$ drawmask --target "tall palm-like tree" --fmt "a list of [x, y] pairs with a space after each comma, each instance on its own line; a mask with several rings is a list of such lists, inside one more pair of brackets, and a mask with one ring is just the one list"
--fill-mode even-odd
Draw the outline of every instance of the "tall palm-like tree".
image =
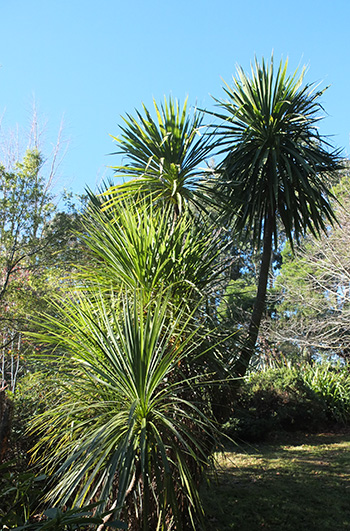
[[150, 195], [154, 201], [172, 205], [175, 218], [180, 214], [187, 203], [201, 207], [205, 196], [204, 177], [205, 172], [202, 167], [212, 148], [212, 138], [204, 134], [203, 127], [203, 113], [195, 111], [190, 115], [187, 110], [187, 99], [181, 110], [178, 101], [171, 98], [159, 106], [154, 102], [156, 119], [153, 118], [149, 110], [143, 105], [144, 114], [136, 110], [136, 118], [128, 114], [123, 119], [125, 125], [121, 127], [122, 135], [114, 138], [120, 148], [116, 153], [125, 156], [125, 164], [114, 168], [118, 177], [122, 177], [133, 180], [111, 188], [108, 193], [114, 193], [114, 197], [109, 202], [139, 193]]
[[270, 64], [255, 60], [250, 77], [240, 67], [232, 86], [225, 85], [226, 100], [216, 100], [220, 111], [211, 113], [222, 121], [215, 132], [224, 157], [219, 167], [219, 190], [233, 216], [235, 230], [250, 237], [258, 249], [262, 243], [262, 254], [257, 293], [246, 340], [236, 366], [237, 374], [244, 375], [254, 351], [264, 308], [273, 243], [277, 246], [279, 225], [283, 229], [292, 246], [308, 231], [317, 237], [335, 222], [335, 217], [331, 203], [332, 196], [331, 187], [335, 172], [341, 168], [340, 155], [319, 133], [317, 127], [322, 109], [319, 99], [323, 92], [317, 91], [315, 85], [303, 85], [304, 72], [287, 75], [288, 62], [281, 62], [276, 72], [272, 56]]

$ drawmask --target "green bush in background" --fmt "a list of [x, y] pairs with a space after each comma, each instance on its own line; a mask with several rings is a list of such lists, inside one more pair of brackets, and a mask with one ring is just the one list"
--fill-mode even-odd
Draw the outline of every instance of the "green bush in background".
[[224, 432], [231, 437], [248, 441], [256, 441], [265, 439], [271, 432], [280, 430], [291, 431], [303, 430], [308, 431], [322, 430], [336, 424], [348, 424], [350, 417], [350, 377], [346, 367], [335, 367], [330, 364], [316, 364], [298, 367], [291, 367], [285, 366], [251, 374], [243, 383], [238, 393], [233, 417], [223, 426]]
[[347, 424], [350, 420], [350, 374], [347, 366], [343, 367], [338, 365], [335, 366], [329, 363], [309, 365], [303, 369], [303, 380], [322, 402], [326, 410], [327, 415], [329, 419], [342, 424]]

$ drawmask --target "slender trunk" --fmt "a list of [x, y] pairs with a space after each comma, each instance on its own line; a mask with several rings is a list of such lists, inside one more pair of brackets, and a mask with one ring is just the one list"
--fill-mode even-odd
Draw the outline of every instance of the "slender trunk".
[[16, 388], [16, 384], [18, 372], [19, 371], [20, 359], [21, 340], [21, 334], [20, 332], [18, 340], [17, 353], [17, 357], [14, 375], [13, 380], [13, 387], [12, 392], [14, 393]]
[[257, 293], [248, 330], [248, 335], [239, 357], [235, 365], [235, 375], [242, 377], [245, 375], [250, 361], [254, 353], [259, 331], [259, 329], [265, 306], [266, 295], [267, 289], [269, 272], [272, 252], [272, 241], [274, 221], [274, 216], [270, 214], [266, 215], [264, 226], [263, 251], [262, 256], [259, 277]]
[[[113, 515], [113, 510], [117, 508], [118, 497], [113, 503], [109, 510], [107, 515], [103, 519], [103, 523], [98, 526], [97, 531], [102, 531], [107, 528], [106, 527], [107, 522], [110, 520]], [[129, 494], [130, 494], [134, 487], [136, 482], [136, 472], [134, 472], [132, 479], [128, 488], [125, 495], [124, 500], [126, 499]]]
[[14, 336], [13, 336], [11, 344], [11, 363], [10, 374], [11, 382], [10, 389], [13, 393], [14, 372]]
[[173, 234], [175, 229], [178, 218], [180, 214], [180, 212], [179, 207], [177, 203], [175, 203], [174, 208], [174, 212], [171, 229], [170, 234], [171, 235]]
[[4, 337], [4, 342], [2, 350], [2, 361], [1, 378], [1, 382], [0, 389], [5, 388], [5, 355], [6, 353], [5, 348], [7, 345], [8, 340], [7, 337], [7, 333]]

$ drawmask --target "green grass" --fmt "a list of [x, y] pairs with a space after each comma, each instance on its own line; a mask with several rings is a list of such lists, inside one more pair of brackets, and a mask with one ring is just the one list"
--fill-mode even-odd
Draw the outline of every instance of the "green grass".
[[213, 531], [235, 530], [240, 531], [270, 530], [289, 531], [333, 531], [350, 529], [350, 433], [341, 434], [290, 435], [273, 443], [250, 446], [244, 445], [231, 452], [218, 456], [218, 467], [216, 477], [212, 477], [210, 485], [203, 488], [203, 494], [207, 517], [207, 528]]

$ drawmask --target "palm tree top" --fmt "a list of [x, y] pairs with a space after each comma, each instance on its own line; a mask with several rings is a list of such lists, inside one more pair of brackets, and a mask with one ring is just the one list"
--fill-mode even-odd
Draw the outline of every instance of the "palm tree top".
[[[209, 113], [222, 120], [214, 132], [220, 146], [219, 152], [225, 155], [219, 167], [221, 190], [224, 190], [235, 219], [235, 228], [241, 232], [245, 230], [259, 245], [264, 223], [267, 217], [281, 220], [286, 234], [292, 245], [294, 239], [298, 240], [309, 229], [315, 236], [326, 230], [327, 224], [336, 221], [330, 201], [333, 197], [331, 190], [335, 174], [342, 166], [339, 151], [335, 150], [327, 140], [319, 134], [318, 123], [323, 117], [323, 109], [319, 99], [325, 90], [318, 90], [315, 84], [303, 84], [305, 68], [300, 72], [296, 71], [291, 75], [287, 74], [288, 60], [280, 62], [276, 71], [273, 56], [269, 64], [262, 60], [261, 65], [256, 58], [249, 77], [240, 66], [231, 86], [225, 83], [226, 99], [215, 99], [220, 111]], [[275, 221], [275, 245], [277, 242], [277, 225]]]
[[212, 139], [203, 133], [203, 113], [195, 109], [190, 115], [187, 110], [187, 98], [182, 108], [177, 99], [169, 98], [164, 98], [164, 104], [158, 105], [153, 99], [155, 114], [155, 119], [143, 104], [143, 113], [136, 110], [136, 116], [127, 115], [123, 118], [124, 124], [121, 128], [121, 136], [112, 138], [118, 143], [118, 151], [114, 153], [125, 156], [124, 165], [114, 167], [117, 176], [132, 180], [112, 188], [108, 191], [114, 193], [120, 198], [140, 192], [151, 196], [156, 200], [164, 200], [173, 205], [178, 213], [182, 210], [184, 203], [189, 201], [198, 204], [197, 197], [197, 189], [204, 172], [203, 165], [212, 148]]

